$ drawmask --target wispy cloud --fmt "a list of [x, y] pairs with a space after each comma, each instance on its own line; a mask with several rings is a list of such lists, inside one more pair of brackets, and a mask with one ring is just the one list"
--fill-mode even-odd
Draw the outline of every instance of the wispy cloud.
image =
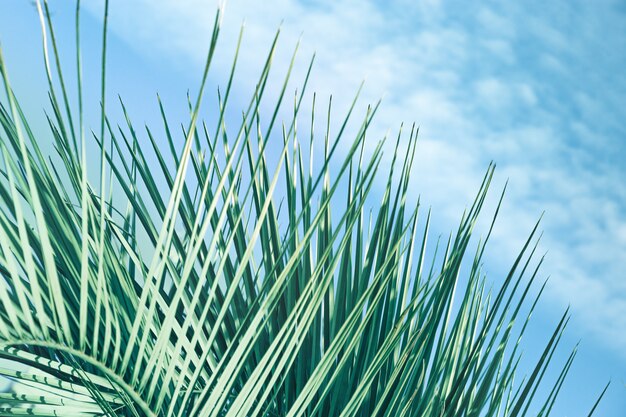
[[[626, 198], [624, 156], [626, 80], [618, 75], [626, 61], [625, 16], [613, 2], [584, 2], [524, 3], [524, 7], [495, 3], [488, 7], [456, 6], [433, 0], [426, 2], [397, 1], [388, 6], [368, 1], [317, 2], [282, 0], [272, 2], [232, 1], [227, 4], [223, 38], [224, 53], [231, 52], [242, 20], [247, 20], [239, 81], [242, 94], [250, 92], [259, 69], [259, 56], [266, 53], [276, 29], [283, 19], [281, 48], [276, 59], [285, 62], [304, 28], [301, 56], [310, 56], [315, 49], [319, 52], [312, 88], [321, 95], [336, 94], [338, 108], [344, 108], [362, 79], [367, 79], [363, 102], [372, 102], [387, 93], [377, 123], [380, 133], [415, 119], [422, 127], [415, 186], [444, 222], [456, 221], [490, 160], [498, 161], [500, 179], [510, 178], [511, 185], [505, 209], [497, 230], [494, 247], [513, 254], [543, 209], [547, 210], [544, 246], [550, 250], [546, 272], [553, 276], [548, 294], [562, 306], [571, 302], [577, 321], [612, 348], [626, 352]], [[144, 53], [165, 55], [182, 66], [198, 67], [203, 60], [216, 5], [200, 0], [168, 1], [116, 2], [111, 11], [112, 29]], [[225, 70], [231, 62], [226, 58], [216, 64]], [[90, 1], [88, 7], [99, 13], [99, 2]], [[296, 75], [301, 77], [307, 65], [300, 65]]]

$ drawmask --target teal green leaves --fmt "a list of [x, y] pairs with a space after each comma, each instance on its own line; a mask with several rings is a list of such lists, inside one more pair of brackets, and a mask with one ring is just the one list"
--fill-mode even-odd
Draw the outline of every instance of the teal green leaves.
[[[418, 144], [416, 127], [398, 133], [391, 165], [382, 164], [384, 141], [373, 142], [368, 136], [378, 104], [357, 115], [357, 96], [335, 131], [330, 100], [322, 132], [314, 130], [320, 100], [307, 91], [312, 61], [285, 118], [295, 52], [273, 102], [266, 98], [278, 32], [245, 109], [241, 113], [229, 105], [241, 38], [237, 46], [226, 89], [217, 93], [218, 112], [214, 126], [202, 121], [200, 111], [218, 38], [220, 17], [217, 13], [198, 95], [190, 105], [190, 120], [179, 135], [172, 127], [164, 104], [158, 101], [162, 127], [135, 127], [120, 98], [123, 119], [118, 126], [107, 114], [105, 72], [107, 2], [103, 35], [100, 132], [86, 135], [83, 111], [80, 47], [76, 56], [78, 97], [70, 98], [47, 2], [37, 2], [44, 34], [44, 53], [52, 108], [48, 132], [35, 134], [11, 89], [7, 64], [0, 58], [6, 97], [0, 104], [0, 144], [3, 160], [0, 171], [0, 357], [8, 361], [0, 374], [14, 382], [12, 392], [0, 395], [0, 415], [230, 416], [527, 416], [537, 408], [547, 416], [576, 353], [569, 356], [558, 379], [538, 392], [569, 316], [563, 315], [532, 370], [519, 369], [521, 338], [538, 298], [534, 285], [541, 260], [535, 261], [538, 225], [532, 232], [506, 278], [487, 282], [481, 266], [495, 217], [485, 238], [474, 247], [472, 236], [495, 171], [490, 165], [473, 203], [445, 244], [429, 242], [430, 212], [424, 213], [415, 202], [410, 180]], [[92, 182], [86, 151], [97, 146], [98, 179]], [[58, 153], [56, 165], [38, 149], [41, 142], [50, 140]], [[76, 10], [76, 45], [80, 45], [79, 4]], [[360, 116], [356, 130], [346, 127]]]

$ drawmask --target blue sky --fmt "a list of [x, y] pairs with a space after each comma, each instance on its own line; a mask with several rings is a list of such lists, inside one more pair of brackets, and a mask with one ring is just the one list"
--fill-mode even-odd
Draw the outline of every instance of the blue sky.
[[[276, 28], [282, 23], [281, 42], [274, 61], [277, 68], [285, 68], [298, 38], [303, 37], [294, 78], [303, 78], [311, 53], [318, 52], [311, 86], [322, 98], [332, 93], [338, 114], [345, 110], [362, 79], [366, 80], [362, 106], [384, 96], [372, 136], [396, 131], [401, 122], [420, 124], [420, 141], [413, 187], [436, 214], [435, 235], [452, 229], [472, 197], [490, 160], [498, 163], [493, 198], [508, 178], [509, 186], [486, 267], [494, 282], [511, 262], [539, 215], [545, 210], [543, 248], [549, 252], [543, 274], [551, 277], [528, 347], [531, 356], [567, 305], [571, 305], [573, 317], [564, 344], [570, 346], [582, 339], [581, 350], [555, 415], [583, 415], [607, 379], [612, 378], [612, 388], [597, 415], [620, 416], [626, 411], [626, 169], [626, 105], [626, 4], [615, 0], [537, 2], [385, 1], [233, 0], [226, 5], [221, 44], [211, 82], [223, 82], [242, 20], [247, 22], [234, 98], [247, 101]], [[155, 91], [159, 91], [173, 116], [185, 120], [184, 92], [195, 90], [205, 56], [216, 4], [208, 0], [111, 1], [110, 93], [123, 95], [134, 118], [158, 124]], [[24, 96], [40, 96], [43, 83], [38, 26], [35, 10], [27, 0], [4, 0], [0, 5], [0, 38], [18, 90]], [[102, 2], [87, 0], [84, 20], [86, 81], [97, 82], [99, 26]], [[71, 9], [53, 1], [60, 39], [72, 46]]]

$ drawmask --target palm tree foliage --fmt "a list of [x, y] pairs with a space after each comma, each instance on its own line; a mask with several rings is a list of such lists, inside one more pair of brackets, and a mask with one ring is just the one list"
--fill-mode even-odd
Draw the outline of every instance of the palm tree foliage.
[[[535, 227], [511, 269], [494, 291], [489, 290], [480, 268], [489, 233], [470, 255], [470, 239], [494, 171], [489, 167], [476, 198], [449, 239], [431, 260], [426, 259], [429, 213], [418, 228], [418, 207], [407, 197], [418, 131], [398, 135], [389, 172], [382, 169], [382, 140], [366, 158], [366, 134], [378, 106], [369, 108], [356, 134], [346, 138], [354, 103], [337, 132], [331, 132], [329, 103], [326, 132], [314, 132], [315, 95], [310, 127], [304, 134], [296, 128], [311, 67], [293, 104], [293, 117], [278, 128], [291, 65], [277, 100], [268, 106], [264, 100], [277, 35], [247, 107], [234, 125], [227, 106], [239, 50], [238, 45], [227, 87], [218, 97], [220, 110], [213, 127], [199, 120], [199, 106], [218, 37], [220, 17], [218, 11], [197, 102], [190, 106], [190, 122], [179, 136], [174, 132], [159, 101], [163, 125], [159, 131], [137, 129], [127, 115], [120, 127], [107, 118], [105, 98], [106, 9], [103, 38], [101, 131], [86, 135], [83, 118], [78, 4], [76, 9], [78, 110], [68, 96], [47, 3], [39, 3], [51, 108], [48, 136], [35, 135], [10, 86], [5, 61], [0, 62], [7, 97], [0, 107], [2, 166], [0, 182], [0, 355], [5, 361], [0, 373], [14, 381], [12, 392], [1, 394], [0, 415], [75, 416], [109, 415], [140, 416], [495, 416], [548, 415], [574, 357], [574, 349], [546, 397], [536, 401], [537, 387], [550, 363], [568, 318], [565, 312], [534, 366], [518, 382], [514, 379], [520, 359], [520, 339], [539, 296], [530, 291], [540, 263], [532, 261], [538, 243]], [[376, 210], [368, 210], [371, 188], [382, 175], [388, 178]], [[39, 147], [51, 140], [62, 163], [52, 163]], [[86, 171], [95, 159], [99, 164], [100, 178], [93, 182]], [[313, 163], [314, 142], [324, 142], [323, 158]], [[98, 143], [99, 155], [86, 154], [90, 143]], [[260, 109], [270, 107], [270, 118], [261, 118]], [[267, 147], [281, 148], [271, 159]]]

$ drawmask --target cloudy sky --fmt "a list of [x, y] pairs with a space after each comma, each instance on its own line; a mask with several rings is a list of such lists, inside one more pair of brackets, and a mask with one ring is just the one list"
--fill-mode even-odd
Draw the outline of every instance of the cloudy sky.
[[[302, 39], [295, 70], [295, 80], [303, 77], [312, 53], [317, 52], [311, 87], [322, 98], [332, 93], [338, 114], [347, 107], [362, 80], [366, 82], [361, 101], [364, 105], [384, 97], [374, 128], [375, 136], [397, 131], [401, 121], [420, 125], [420, 143], [413, 187], [426, 205], [433, 207], [439, 232], [444, 233], [453, 227], [472, 198], [490, 160], [497, 163], [494, 197], [508, 178], [509, 186], [487, 267], [495, 281], [512, 259], [537, 219], [545, 209], [543, 249], [549, 251], [543, 274], [551, 278], [537, 322], [549, 329], [567, 305], [571, 305], [573, 317], [566, 342], [572, 345], [582, 338], [581, 351], [556, 415], [583, 415], [607, 379], [613, 379], [612, 388], [598, 415], [619, 416], [626, 410], [626, 168], [626, 75], [626, 4], [622, 1], [526, 1], [522, 2], [394, 1], [232, 0], [226, 5], [221, 44], [212, 82], [219, 83], [231, 63], [233, 47], [244, 19], [245, 30], [234, 99], [247, 100], [276, 30], [281, 25], [281, 36], [275, 66], [285, 69], [297, 40]], [[145, 96], [152, 97], [157, 90], [172, 103], [184, 103], [184, 92], [195, 89], [205, 57], [217, 3], [212, 0], [112, 0], [111, 5], [110, 82], [113, 94], [123, 94], [136, 116], [149, 122], [158, 120], [157, 106], [145, 106]], [[0, 4], [0, 39], [7, 56], [12, 56], [24, 94], [36, 94], [32, 74], [40, 74], [36, 13], [27, 0], [3, 0]], [[96, 69], [102, 1], [87, 0], [84, 20], [86, 65], [92, 60]], [[71, 42], [71, 9], [53, 1], [61, 38]], [[29, 49], [15, 47], [29, 41]]]

